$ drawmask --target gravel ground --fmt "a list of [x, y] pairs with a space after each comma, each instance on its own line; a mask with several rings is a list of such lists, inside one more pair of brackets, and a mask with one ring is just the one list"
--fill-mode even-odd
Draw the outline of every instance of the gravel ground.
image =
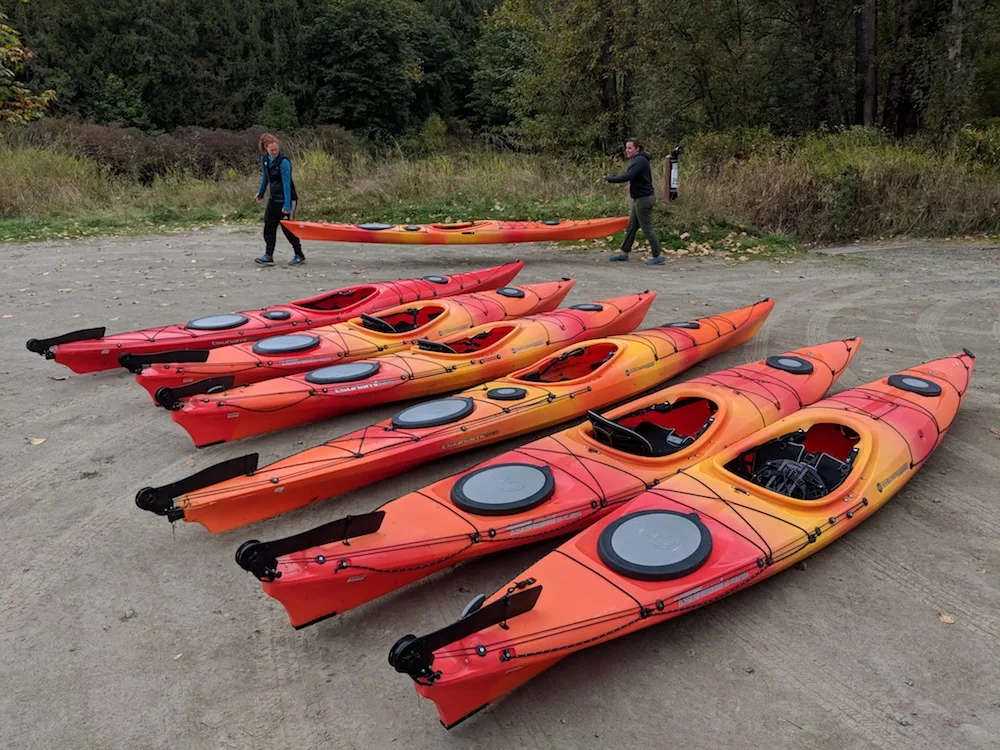
[[[0, 276], [0, 338], [12, 356], [2, 364], [0, 542], [10, 558], [0, 611], [0, 742], [6, 748], [387, 748], [531, 748], [633, 746], [704, 748], [989, 748], [1000, 735], [1000, 560], [998, 484], [1000, 480], [1000, 248], [966, 241], [845, 247], [784, 262], [723, 263], [713, 258], [682, 258], [662, 267], [606, 263], [606, 254], [540, 245], [458, 249], [307, 244], [309, 264], [292, 270], [280, 245], [276, 268], [255, 268], [260, 235], [245, 229], [221, 229], [156, 237], [8, 245]], [[383, 502], [513, 447], [507, 443], [452, 457], [339, 498], [234, 532], [213, 536], [196, 524], [169, 524], [134, 507], [139, 487], [169, 482], [229, 457], [257, 450], [263, 464], [391, 414], [394, 407], [200, 451], [124, 372], [76, 375], [25, 350], [25, 340], [101, 324], [116, 332], [285, 301], [347, 283], [486, 267], [516, 257], [527, 259], [518, 281], [576, 278], [567, 305], [652, 288], [659, 293], [645, 324], [729, 310], [771, 295], [777, 308], [753, 341], [692, 369], [680, 379], [805, 345], [856, 334], [865, 338], [858, 357], [833, 389], [842, 390], [967, 346], [979, 356], [970, 392], [951, 433], [911, 483], [871, 520], [796, 569], [677, 620], [573, 656], [448, 733], [440, 727], [433, 706], [386, 663], [388, 648], [403, 634], [426, 632], [453, 620], [475, 591], [491, 592], [549, 549], [555, 541], [460, 566], [337, 618], [295, 632], [281, 609], [232, 558], [242, 540], [276, 538]]]

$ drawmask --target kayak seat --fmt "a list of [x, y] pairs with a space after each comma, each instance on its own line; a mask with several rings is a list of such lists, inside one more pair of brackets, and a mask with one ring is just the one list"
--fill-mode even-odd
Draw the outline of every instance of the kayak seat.
[[671, 455], [695, 442], [695, 437], [678, 434], [675, 429], [665, 427], [650, 421], [644, 421], [630, 427], [608, 419], [590, 410], [587, 415], [594, 429], [594, 435], [597, 440], [611, 447], [633, 455], [649, 457], [662, 457]]

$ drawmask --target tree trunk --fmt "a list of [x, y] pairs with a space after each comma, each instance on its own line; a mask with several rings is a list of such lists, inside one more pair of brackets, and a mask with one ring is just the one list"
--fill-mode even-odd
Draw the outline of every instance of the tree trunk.
[[905, 133], [912, 109], [911, 99], [907, 91], [910, 81], [911, 52], [910, 48], [912, 25], [917, 0], [900, 0], [896, 21], [895, 49], [893, 66], [888, 80], [886, 98], [883, 116], [883, 126], [901, 138]]
[[855, 10], [855, 123], [866, 126], [874, 125], [877, 119], [878, 84], [877, 63], [877, 0], [862, 0]]
[[966, 0], [952, 0], [948, 36], [948, 64], [947, 89], [945, 93], [945, 109], [942, 120], [942, 137], [948, 140], [958, 129], [964, 110], [967, 97], [968, 86], [965, 77], [963, 47], [965, 39], [967, 13]]

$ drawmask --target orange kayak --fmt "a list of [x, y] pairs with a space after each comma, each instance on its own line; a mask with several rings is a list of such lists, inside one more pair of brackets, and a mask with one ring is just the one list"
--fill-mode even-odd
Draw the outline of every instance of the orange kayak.
[[634, 396], [683, 371], [695, 363], [747, 340], [757, 332], [774, 306], [769, 300], [726, 314], [573, 345], [508, 376], [448, 397], [427, 401], [403, 409], [392, 418], [334, 439], [249, 474], [243, 469], [254, 456], [219, 465], [216, 474], [229, 465], [228, 481], [212, 485], [188, 482], [182, 493], [151, 490], [136, 497], [140, 507], [205, 525], [210, 531], [221, 531], [263, 519], [350, 490], [441, 457], [567, 421], [587, 412]]
[[415, 679], [417, 692], [436, 703], [442, 724], [449, 727], [577, 651], [614, 639], [675, 617], [764, 580], [792, 566], [847, 534], [899, 492], [945, 437], [963, 401], [973, 372], [973, 355], [967, 350], [826, 398], [756, 432], [647, 491], [561, 545], [496, 592], [485, 605], [477, 597], [455, 623], [422, 638], [406, 636], [391, 649], [390, 664]]
[[420, 225], [396, 225], [380, 223], [351, 224], [296, 221], [282, 221], [283, 225], [302, 240], [403, 244], [483, 244], [595, 239], [609, 236], [627, 228], [628, 216], [585, 220], [501, 221], [490, 220]]
[[192, 398], [172, 414], [173, 419], [187, 431], [198, 448], [320, 420], [390, 402], [411, 399], [464, 388], [507, 373], [530, 364], [567, 345], [586, 339], [631, 331], [641, 322], [654, 298], [653, 291], [598, 302], [588, 303], [508, 321], [485, 324], [439, 341], [422, 341], [403, 353], [318, 369], [304, 374], [281, 377], [216, 394]]
[[293, 626], [299, 628], [350, 609], [463, 561], [584, 529], [634, 497], [740, 439], [822, 398], [854, 357], [861, 340], [849, 339], [794, 351], [714, 373], [664, 389], [600, 415], [591, 411], [589, 421], [507, 452], [467, 470], [385, 504], [372, 513], [341, 519], [295, 536], [266, 543], [251, 541], [242, 545], [236, 557], [240, 565], [263, 581], [263, 591], [282, 603]]
[[29, 339], [27, 349], [81, 373], [112, 369], [121, 366], [137, 372], [146, 364], [158, 361], [157, 356], [162, 352], [183, 350], [185, 354], [196, 358], [201, 351], [341, 322], [365, 313], [371, 313], [411, 301], [447, 297], [458, 294], [497, 288], [509, 283], [523, 267], [523, 260], [504, 265], [463, 273], [359, 284], [321, 293], [311, 297], [260, 309], [199, 317], [184, 323], [106, 336], [104, 327], [81, 330], [46, 339]]
[[215, 389], [224, 390], [285, 375], [309, 371], [325, 365], [340, 364], [402, 351], [422, 339], [436, 340], [484, 323], [510, 319], [556, 309], [575, 283], [566, 279], [559, 281], [495, 289], [443, 299], [411, 302], [390, 308], [375, 315], [363, 315], [342, 323], [204, 352], [201, 362], [170, 363], [165, 352], [162, 364], [150, 364], [136, 376], [137, 382], [148, 391], [156, 403], [171, 409], [179, 408], [183, 399]]

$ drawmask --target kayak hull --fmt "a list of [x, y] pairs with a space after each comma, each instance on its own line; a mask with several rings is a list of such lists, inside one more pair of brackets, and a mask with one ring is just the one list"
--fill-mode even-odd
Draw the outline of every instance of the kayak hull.
[[286, 220], [281, 223], [301, 240], [365, 243], [457, 245], [557, 241], [603, 238], [624, 230], [628, 222], [628, 216], [585, 220], [567, 220], [551, 222], [509, 221], [480, 221], [451, 224], [404, 225], [371, 224], [363, 225]]
[[415, 300], [449, 297], [458, 294], [497, 288], [510, 282], [523, 267], [523, 260], [499, 266], [465, 273], [360, 284], [327, 292], [281, 305], [223, 315], [213, 315], [178, 324], [107, 336], [103, 327], [44, 340], [31, 339], [27, 343], [27, 348], [68, 367], [75, 372], [84, 373], [118, 368], [121, 355], [146, 355], [175, 350], [206, 350], [342, 322], [363, 313], [371, 313]]
[[[669, 423], [687, 434], [698, 433], [697, 439], [675, 453], [661, 457], [635, 456], [598, 440], [589, 421], [512, 450], [379, 507], [383, 517], [377, 532], [351, 537], [350, 546], [322, 543], [288, 552], [274, 559], [273, 574], [263, 574], [263, 590], [282, 603], [293, 625], [299, 628], [317, 619], [345, 611], [461, 561], [580, 531], [642, 492], [730, 444], [822, 397], [851, 361], [861, 342], [851, 339], [786, 353], [780, 357], [801, 357], [817, 364], [809, 374], [791, 374], [773, 369], [763, 361], [705, 375], [617, 407], [603, 416], [612, 421], [666, 403], [681, 405]], [[535, 467], [552, 472], [553, 485], [550, 497], [538, 505], [517, 513], [489, 516], [472, 512], [456, 503], [454, 494], [464, 479], [510, 465]], [[712, 420], [703, 431], [695, 426]]]
[[[191, 399], [171, 417], [186, 430], [197, 447], [225, 442], [321, 420], [391, 402], [413, 399], [460, 389], [498, 377], [536, 361], [566, 345], [592, 338], [624, 333], [635, 328], [644, 317], [656, 293], [645, 293], [580, 305], [510, 321], [480, 326], [440, 342], [454, 347], [471, 342], [471, 350], [458, 353], [442, 353], [411, 347], [408, 351], [371, 360], [372, 374], [354, 380], [326, 386], [315, 384], [313, 373], [278, 378], [217, 394]], [[480, 336], [485, 344], [481, 349], [475, 343]]]
[[[497, 684], [509, 691], [570, 654], [689, 612], [783, 571], [840, 538], [868, 518], [900, 490], [944, 439], [963, 401], [973, 370], [973, 357], [968, 351], [909, 369], [867, 385], [836, 394], [776, 422], [647, 491], [548, 554], [492, 596], [477, 623], [457, 623], [418, 640], [409, 635], [395, 646], [389, 661], [415, 680], [417, 692], [435, 702], [442, 722], [451, 724], [483, 706], [482, 686]], [[666, 552], [654, 550], [642, 537], [621, 530], [645, 528], [645, 539], [664, 538], [656, 524], [678, 533], [698, 530], [682, 552], [679, 541]], [[515, 616], [500, 623], [490, 608], [499, 601], [500, 610], [514, 605], [509, 593], [524, 590]], [[829, 458], [839, 462], [837, 482], [829, 482]], [[645, 561], [650, 555], [671, 563], [655, 570]], [[807, 465], [826, 469], [810, 473], [800, 469]], [[489, 693], [491, 700], [500, 696], [500, 688]]]
[[[482, 324], [550, 311], [559, 306], [574, 284], [570, 279], [515, 287], [510, 286], [441, 299], [409, 302], [380, 312], [378, 317], [384, 321], [397, 322], [402, 332], [388, 332], [370, 329], [360, 317], [345, 322], [311, 329], [312, 345], [294, 346], [286, 353], [275, 351], [277, 342], [268, 340], [270, 350], [262, 353], [260, 343], [246, 343], [219, 348], [209, 352], [205, 361], [196, 363], [151, 363], [136, 376], [137, 383], [148, 391], [156, 404], [165, 405], [156, 397], [159, 388], [182, 388], [205, 379], [228, 378], [228, 387], [244, 385], [333, 365], [400, 352], [410, 347], [420, 338], [436, 340]], [[285, 339], [291, 343], [302, 339], [302, 334], [293, 334], [297, 339]]]

